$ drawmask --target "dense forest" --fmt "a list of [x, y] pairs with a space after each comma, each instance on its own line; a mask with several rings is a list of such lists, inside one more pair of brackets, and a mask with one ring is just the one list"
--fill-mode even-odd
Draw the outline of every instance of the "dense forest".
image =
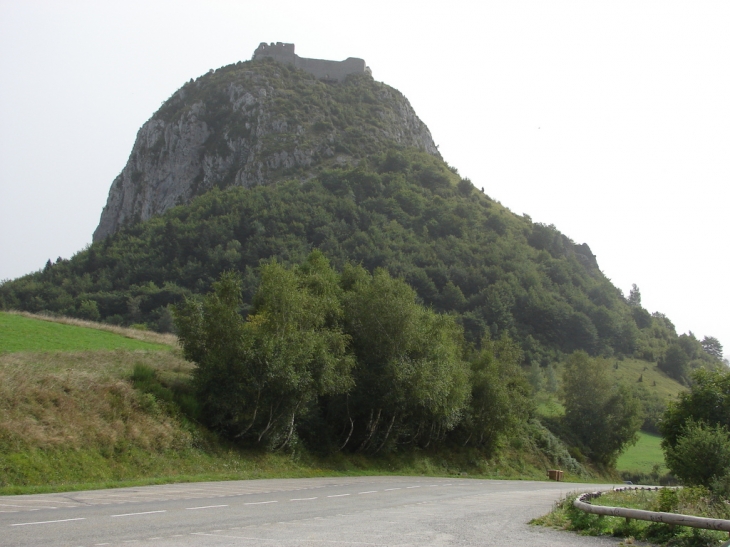
[[283, 264], [299, 264], [313, 249], [318, 249], [340, 270], [348, 263], [361, 265], [370, 272], [382, 267], [414, 288], [422, 303], [438, 312], [453, 314], [465, 331], [466, 340], [476, 345], [486, 331], [495, 339], [506, 334], [519, 343], [525, 354], [525, 363], [545, 365], [572, 351], [583, 350], [591, 355], [632, 355], [648, 361], [659, 361], [670, 374], [681, 380], [697, 366], [720, 362], [712, 353], [712, 339], [704, 345], [690, 334], [678, 336], [669, 318], [643, 310], [637, 287], [626, 297], [603, 275], [587, 245], [577, 245], [556, 229], [513, 214], [439, 159], [410, 149], [368, 156], [356, 167], [327, 171], [303, 184], [295, 181], [266, 186], [214, 190], [157, 218], [127, 228], [67, 259], [49, 260], [43, 270], [0, 285], [1, 307], [67, 315], [125, 325], [135, 324], [166, 332], [174, 327], [169, 307], [188, 295], [206, 293], [224, 270], [243, 272], [244, 304], [249, 305], [259, 281], [259, 262], [275, 258]]

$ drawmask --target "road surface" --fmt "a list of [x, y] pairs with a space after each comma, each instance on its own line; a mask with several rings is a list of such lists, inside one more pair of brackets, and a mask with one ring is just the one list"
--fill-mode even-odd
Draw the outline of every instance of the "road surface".
[[591, 485], [550, 482], [428, 478], [424, 477], [348, 477], [344, 478], [280, 479], [177, 484], [55, 494], [0, 497], [0, 545], [7, 547], [98, 547], [102, 546], [181, 547], [267, 546], [288, 547], [337, 546], [355, 547], [405, 546], [616, 546], [620, 542], [614, 538], [591, 538], [526, 524], [529, 520], [549, 511], [555, 501], [568, 492], [611, 487], [607, 485]]

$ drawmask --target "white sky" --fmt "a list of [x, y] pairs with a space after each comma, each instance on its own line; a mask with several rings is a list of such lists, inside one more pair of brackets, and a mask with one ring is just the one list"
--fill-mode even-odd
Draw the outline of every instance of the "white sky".
[[578, 243], [588, 242], [605, 274], [627, 294], [633, 282], [641, 288], [645, 308], [667, 314], [680, 332], [717, 336], [730, 349], [727, 227], [730, 163], [730, 2], [613, 0], [464, 2], [322, 1], [127, 0], [123, 2], [0, 0], [0, 279], [14, 278], [43, 267], [48, 258], [70, 257], [90, 242], [112, 181], [125, 165], [138, 129], [164, 101], [187, 80], [224, 65], [250, 58], [259, 41], [295, 42], [300, 56], [340, 60], [350, 56], [365, 58], [375, 78], [403, 91], [431, 131], [446, 161], [514, 212], [529, 214], [534, 221], [552, 223]]

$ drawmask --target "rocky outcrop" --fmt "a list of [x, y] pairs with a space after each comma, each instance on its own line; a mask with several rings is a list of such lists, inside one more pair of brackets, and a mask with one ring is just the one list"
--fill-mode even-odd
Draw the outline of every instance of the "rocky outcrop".
[[306, 180], [322, 169], [356, 163], [365, 155], [382, 152], [394, 147], [413, 147], [440, 156], [429, 131], [417, 116], [405, 97], [393, 88], [375, 81], [367, 74], [352, 76], [337, 84], [325, 83], [304, 72], [267, 60], [240, 63], [214, 71], [182, 86], [140, 130], [127, 164], [111, 185], [108, 200], [93, 238], [97, 242], [127, 225], [146, 220], [178, 204], [183, 204], [214, 187], [223, 188], [233, 185], [247, 186], [272, 183], [284, 179]]

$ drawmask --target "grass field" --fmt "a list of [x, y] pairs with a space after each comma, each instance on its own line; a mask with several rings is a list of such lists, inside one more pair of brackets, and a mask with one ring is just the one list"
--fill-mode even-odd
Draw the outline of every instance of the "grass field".
[[627, 358], [622, 360], [613, 360], [613, 366], [611, 370], [612, 375], [618, 380], [631, 384], [641, 384], [651, 393], [656, 393], [664, 400], [674, 400], [680, 392], [687, 391], [687, 388], [660, 371], [656, 365], [645, 361]]
[[660, 464], [659, 474], [664, 474], [667, 470], [664, 461], [664, 455], [660, 445], [661, 441], [661, 437], [640, 431], [638, 444], [628, 448], [619, 458], [616, 467], [618, 471], [636, 471], [648, 474], [652, 472], [653, 465]]
[[170, 351], [171, 345], [163, 343], [156, 343], [126, 336], [125, 329], [118, 329], [118, 333], [87, 326], [82, 323], [75, 325], [18, 314], [0, 312], [0, 353], [62, 351], [112, 350], [120, 349], [129, 350]]

